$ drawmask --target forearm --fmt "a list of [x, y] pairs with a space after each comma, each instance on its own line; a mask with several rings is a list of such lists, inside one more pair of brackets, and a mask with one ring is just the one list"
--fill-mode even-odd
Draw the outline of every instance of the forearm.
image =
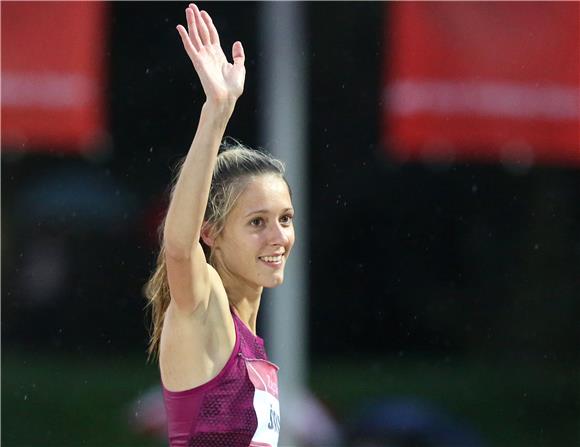
[[164, 227], [164, 240], [167, 253], [177, 256], [188, 256], [193, 246], [199, 239], [202, 226], [210, 188], [213, 170], [216, 162], [218, 150], [228, 122], [234, 108], [235, 100], [215, 102], [207, 102], [203, 105], [196, 133], [181, 170], [172, 195]]

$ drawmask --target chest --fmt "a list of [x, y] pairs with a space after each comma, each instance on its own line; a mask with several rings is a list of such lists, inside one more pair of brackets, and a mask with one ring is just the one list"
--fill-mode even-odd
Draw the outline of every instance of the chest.
[[189, 446], [195, 446], [214, 447], [208, 440], [219, 436], [221, 444], [233, 447], [242, 446], [277, 447], [280, 428], [280, 409], [278, 391], [278, 369], [276, 365], [263, 359], [250, 358], [240, 352], [236, 358], [235, 365], [222, 379], [220, 384], [206, 394], [203, 400], [192, 437]]

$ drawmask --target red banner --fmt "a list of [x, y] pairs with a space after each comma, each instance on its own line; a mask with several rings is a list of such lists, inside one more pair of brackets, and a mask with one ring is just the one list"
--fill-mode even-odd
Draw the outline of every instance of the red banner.
[[2, 38], [2, 75], [1, 79], [2, 95], [2, 150], [41, 150], [50, 149], [59, 151], [84, 152], [96, 150], [104, 137], [105, 125], [104, 80], [104, 60], [107, 34], [105, 24], [107, 4], [100, 2], [1, 2]]
[[384, 81], [383, 144], [394, 158], [402, 161], [418, 159], [449, 162], [454, 160], [499, 161], [527, 165], [537, 163], [580, 164], [580, 33], [579, 29], [580, 7], [579, 2], [400, 2], [387, 5], [386, 48]]

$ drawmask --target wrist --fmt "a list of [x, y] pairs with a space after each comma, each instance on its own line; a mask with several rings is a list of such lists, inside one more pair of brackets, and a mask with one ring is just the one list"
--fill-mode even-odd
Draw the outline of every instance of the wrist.
[[235, 105], [235, 100], [231, 101], [224, 101], [206, 100], [202, 107], [202, 114], [208, 122], [224, 130], [233, 112]]
[[223, 116], [227, 116], [229, 118], [233, 112], [236, 102], [236, 98], [232, 98], [214, 99], [207, 98], [203, 106], [204, 109], [212, 113]]

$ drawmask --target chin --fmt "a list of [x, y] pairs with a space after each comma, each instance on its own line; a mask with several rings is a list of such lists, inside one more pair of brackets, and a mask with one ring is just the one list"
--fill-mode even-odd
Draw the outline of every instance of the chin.
[[284, 280], [283, 274], [279, 276], [275, 277], [268, 281], [263, 284], [263, 287], [268, 288], [274, 288], [282, 284]]

